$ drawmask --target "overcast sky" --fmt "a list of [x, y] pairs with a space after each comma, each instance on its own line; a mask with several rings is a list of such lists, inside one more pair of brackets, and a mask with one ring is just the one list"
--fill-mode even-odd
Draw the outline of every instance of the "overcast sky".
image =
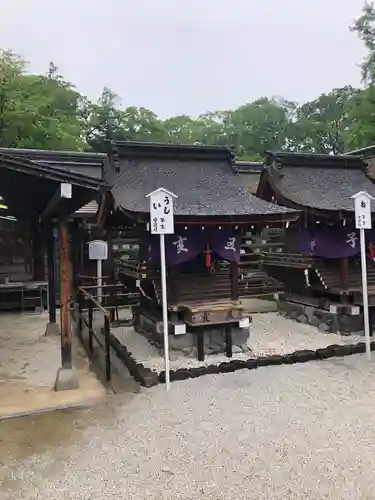
[[54, 61], [63, 75], [76, 84], [78, 90], [94, 99], [106, 85], [121, 95], [124, 106], [134, 105], [150, 108], [163, 117], [180, 114], [196, 115], [211, 110], [233, 108], [262, 96], [280, 95], [291, 100], [302, 101], [308, 100], [335, 87], [360, 84], [360, 72], [358, 66], [364, 54], [362, 45], [347, 27], [359, 15], [364, 0], [46, 0], [0, 0], [0, 47], [12, 49], [30, 61], [30, 71], [45, 72], [49, 62]]

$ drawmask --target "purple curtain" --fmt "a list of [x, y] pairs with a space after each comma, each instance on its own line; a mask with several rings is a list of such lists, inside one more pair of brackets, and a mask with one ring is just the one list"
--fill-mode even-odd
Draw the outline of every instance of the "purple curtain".
[[[184, 227], [177, 226], [175, 234], [165, 236], [166, 254], [166, 260], [168, 265], [173, 266], [179, 265], [192, 259], [205, 251], [207, 245], [221, 258], [233, 262], [238, 262], [240, 255], [241, 237], [230, 227], [223, 227], [220, 229], [212, 227], [206, 227], [203, 231], [201, 226], [189, 226], [185, 231]], [[158, 264], [160, 261], [160, 247], [159, 236], [146, 233], [142, 241], [140, 247], [140, 258], [143, 260], [149, 260]]]
[[200, 227], [194, 226], [196, 227], [189, 227], [186, 231], [182, 228], [177, 228], [176, 233], [172, 235], [168, 235], [166, 239], [166, 255], [167, 263], [172, 266], [178, 265], [188, 261], [194, 258], [199, 254], [203, 252], [205, 247], [205, 241]]
[[304, 230], [300, 232], [299, 239], [299, 252], [327, 258], [341, 258], [353, 256], [360, 252], [359, 233], [354, 229], [344, 228], [337, 228], [317, 230]]
[[[174, 235], [166, 235], [165, 239], [166, 259], [168, 265], [173, 266], [187, 262], [195, 257], [204, 250], [204, 240], [202, 237], [200, 228], [194, 227], [186, 229], [177, 227]], [[146, 260], [150, 260], [156, 264], [160, 264], [160, 241], [158, 235], [146, 234], [141, 246], [142, 252], [142, 257], [147, 256]]]
[[225, 226], [220, 229], [216, 228], [210, 231], [209, 238], [207, 242], [218, 255], [223, 259], [232, 262], [238, 262], [240, 257], [241, 239], [240, 234], [235, 232], [232, 227]]

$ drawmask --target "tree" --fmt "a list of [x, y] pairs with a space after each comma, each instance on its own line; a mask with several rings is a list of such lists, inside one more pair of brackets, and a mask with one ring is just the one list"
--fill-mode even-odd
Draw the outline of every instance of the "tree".
[[262, 155], [265, 150], [279, 150], [284, 148], [287, 143], [289, 123], [289, 104], [275, 98], [271, 99], [264, 97], [253, 102], [242, 106], [230, 113], [229, 123], [227, 127], [230, 131], [228, 134], [235, 147], [236, 152], [240, 155]]
[[368, 2], [366, 1], [363, 7], [361, 16], [358, 18], [350, 28], [351, 31], [355, 32], [364, 44], [367, 50], [367, 54], [361, 65], [363, 81], [367, 84], [371, 84], [375, 83], [375, 6], [373, 2]]
[[296, 149], [318, 153], [335, 154], [343, 153], [345, 149], [345, 145], [347, 137], [350, 133], [351, 120], [351, 110], [356, 98], [361, 94], [361, 91], [350, 86], [334, 89], [327, 94], [322, 94], [315, 100], [308, 102], [297, 108], [296, 112], [295, 133]]
[[107, 149], [106, 140], [120, 140], [124, 139], [123, 114], [120, 108], [121, 102], [119, 96], [110, 89], [105, 86], [97, 102], [93, 103], [87, 99], [83, 98], [80, 114], [83, 124], [83, 131], [86, 143], [88, 148], [98, 152], [105, 152]]
[[74, 89], [72, 85], [57, 74], [57, 68], [51, 63], [47, 75], [32, 75], [26, 74], [26, 62], [16, 54], [6, 51], [0, 51], [0, 146], [5, 147], [18, 147], [52, 149], [66, 149], [73, 150], [82, 149], [83, 145], [81, 134], [81, 128], [78, 111], [80, 96]]
[[370, 86], [358, 94], [351, 105], [349, 117], [350, 121], [350, 127], [347, 135], [346, 136], [345, 151], [359, 149], [371, 145], [375, 143], [375, 86]]
[[361, 15], [353, 24], [349, 29], [356, 33], [365, 46], [367, 53], [361, 64], [362, 75], [362, 79], [366, 86], [363, 92], [359, 93], [353, 100], [349, 115], [350, 128], [346, 137], [346, 143], [347, 149], [353, 149], [365, 147], [375, 142], [375, 42], [375, 7], [373, 2], [365, 2]]
[[159, 120], [156, 114], [149, 110], [143, 107], [138, 108], [136, 107], [127, 107], [123, 113], [123, 128], [126, 139], [133, 140], [149, 141], [162, 142], [167, 140], [167, 136], [164, 124], [161, 120]]

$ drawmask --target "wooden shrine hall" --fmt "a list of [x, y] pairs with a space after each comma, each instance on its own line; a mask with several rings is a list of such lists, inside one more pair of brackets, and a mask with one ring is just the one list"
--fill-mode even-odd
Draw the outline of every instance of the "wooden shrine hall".
[[[2, 205], [11, 216], [10, 218], [30, 228], [33, 251], [31, 277], [35, 279], [43, 279], [45, 274], [44, 265], [44, 243], [47, 242], [49, 319], [47, 330], [56, 330], [56, 293], [55, 280], [56, 257], [52, 234], [54, 227], [58, 227], [60, 243], [59, 261], [60, 263], [59, 276], [61, 288], [60, 305], [61, 315], [61, 366], [60, 373], [67, 372], [72, 369], [71, 334], [69, 310], [71, 276], [78, 270], [71, 270], [71, 259], [68, 240], [69, 236], [68, 219], [76, 211], [97, 197], [104, 186], [102, 179], [102, 167], [98, 176], [90, 176], [71, 167], [84, 160], [83, 154], [0, 149], [0, 192]], [[13, 281], [12, 275], [6, 277], [1, 285], [3, 291], [21, 284]], [[90, 154], [87, 159], [90, 163]]]
[[252, 225], [281, 224], [296, 220], [299, 214], [295, 210], [266, 202], [250, 194], [236, 174], [233, 155], [226, 147], [220, 147], [122, 142], [111, 142], [109, 153], [109, 164], [104, 176], [111, 193], [107, 200], [105, 227], [117, 251], [121, 245], [116, 244], [120, 230], [139, 245], [139, 258], [131, 261], [120, 256], [116, 261], [118, 279], [134, 288], [138, 286], [141, 292], [140, 304], [136, 314], [136, 327], [143, 333], [160, 341], [161, 323], [161, 298], [160, 257], [157, 237], [149, 235], [149, 202], [145, 195], [161, 187], [176, 194], [175, 209], [175, 234], [166, 236], [168, 302], [170, 333], [194, 332], [198, 335], [199, 358], [203, 356], [202, 332], [207, 332], [205, 344], [211, 352], [216, 344], [215, 335], [223, 339], [223, 346], [229, 329], [237, 345], [236, 336], [242, 336], [238, 331], [246, 328], [246, 315], [239, 299], [241, 283], [239, 260], [242, 237], [246, 229]]
[[[342, 313], [337, 325], [337, 329], [361, 330], [360, 308], [362, 299], [359, 235], [355, 228], [353, 195], [360, 191], [366, 191], [375, 198], [375, 186], [367, 175], [366, 166], [361, 157], [353, 155], [334, 155], [279, 152], [266, 152], [265, 165], [258, 187], [257, 195], [264, 200], [301, 211], [301, 215], [298, 221], [290, 225], [286, 232], [285, 251], [281, 254], [269, 253], [264, 256], [264, 266], [269, 274], [285, 283], [286, 295], [292, 303], [310, 305], [330, 313]], [[368, 289], [370, 305], [375, 305], [375, 261], [374, 250], [375, 234], [367, 230], [368, 260]], [[372, 205], [372, 213], [375, 222], [375, 205]], [[301, 320], [310, 322], [311, 318], [303, 318], [301, 313]], [[296, 306], [297, 312], [302, 310]], [[319, 321], [315, 318], [313, 324]]]

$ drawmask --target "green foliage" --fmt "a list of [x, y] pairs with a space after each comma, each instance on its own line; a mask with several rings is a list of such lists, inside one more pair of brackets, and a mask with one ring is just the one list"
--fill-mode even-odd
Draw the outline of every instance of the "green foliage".
[[375, 143], [375, 7], [373, 2], [365, 2], [361, 15], [350, 28], [360, 39], [364, 43], [367, 53], [361, 64], [362, 78], [366, 86], [362, 92], [356, 95], [351, 104], [348, 120], [348, 130], [346, 136], [346, 142], [347, 150], [355, 149], [365, 147]]
[[333, 89], [329, 94], [323, 94], [313, 101], [306, 103], [298, 108], [297, 113], [296, 143], [299, 144], [299, 149], [319, 153], [328, 153], [339, 154], [345, 152], [345, 147], [351, 126], [351, 108], [362, 93], [363, 92], [350, 86], [338, 89]]
[[81, 136], [81, 123], [79, 109], [81, 97], [71, 84], [57, 74], [57, 68], [51, 63], [48, 73], [44, 75], [30, 75], [26, 73], [26, 62], [16, 54], [4, 50], [0, 54], [0, 146], [5, 147], [18, 147], [52, 149], [65, 149], [78, 150], [85, 146]]
[[363, 7], [361, 16], [356, 20], [350, 28], [351, 31], [355, 32], [363, 43], [367, 51], [367, 54], [361, 65], [363, 81], [368, 84], [373, 84], [375, 81], [375, 7], [373, 2], [368, 2], [366, 1]]

